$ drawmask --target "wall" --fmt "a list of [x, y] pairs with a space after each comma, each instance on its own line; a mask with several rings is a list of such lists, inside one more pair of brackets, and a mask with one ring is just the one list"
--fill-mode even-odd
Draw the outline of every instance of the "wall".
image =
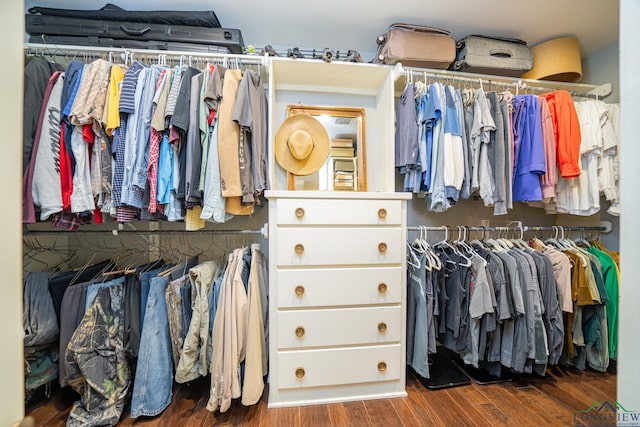
[[24, 4], [22, 0], [3, 2], [3, 23], [0, 27], [0, 38], [3, 44], [3, 64], [0, 81], [0, 90], [3, 100], [0, 107], [0, 126], [3, 130], [3, 147], [0, 159], [0, 181], [3, 187], [3, 199], [10, 202], [5, 204], [0, 211], [0, 242], [0, 270], [2, 274], [2, 292], [0, 296], [0, 341], [4, 349], [0, 353], [0, 426], [10, 425], [24, 416], [22, 329], [22, 293], [21, 256], [21, 146], [22, 134], [21, 130], [23, 87], [22, 83], [23, 67], [22, 40], [24, 32]]
[[640, 90], [640, 80], [637, 75], [640, 64], [640, 57], [637, 53], [637, 44], [640, 40], [640, 27], [638, 23], [640, 16], [640, 2], [633, 0], [620, 0], [620, 71], [621, 133], [622, 142], [621, 171], [623, 178], [621, 184], [621, 197], [624, 209], [620, 220], [621, 278], [619, 314], [620, 323], [619, 340], [620, 353], [618, 363], [618, 401], [629, 410], [640, 411], [640, 395], [637, 391], [640, 383], [640, 370], [638, 364], [638, 354], [640, 354], [640, 342], [637, 329], [640, 322], [640, 312], [637, 308], [640, 297], [640, 287], [637, 282], [640, 272], [640, 264], [637, 259], [640, 254], [637, 243], [637, 237], [640, 233], [640, 199], [637, 194], [637, 186], [640, 181], [640, 170], [637, 166], [637, 160], [640, 155], [640, 145], [634, 143], [640, 133], [640, 101], [637, 96]]

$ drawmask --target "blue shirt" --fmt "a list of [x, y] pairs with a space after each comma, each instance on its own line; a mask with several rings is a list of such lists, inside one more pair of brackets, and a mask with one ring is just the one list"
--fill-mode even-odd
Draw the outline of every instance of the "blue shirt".
[[516, 107], [519, 111], [514, 122], [514, 135], [519, 136], [516, 153], [513, 187], [513, 201], [542, 201], [542, 194], [540, 176], [546, 172], [539, 101], [536, 95], [519, 95], [515, 97]]

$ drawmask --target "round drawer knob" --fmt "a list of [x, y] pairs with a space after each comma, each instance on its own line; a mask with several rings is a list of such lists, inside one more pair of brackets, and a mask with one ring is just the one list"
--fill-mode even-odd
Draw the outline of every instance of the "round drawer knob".
[[378, 217], [381, 219], [385, 219], [387, 215], [387, 210], [383, 208], [382, 208], [378, 210]]
[[387, 285], [384, 283], [380, 283], [378, 286], [378, 292], [381, 294], [385, 294], [387, 291]]
[[305, 214], [305, 210], [303, 208], [299, 207], [300, 208], [295, 209], [295, 214], [296, 218], [301, 219], [303, 218]]
[[378, 324], [378, 331], [381, 333], [385, 333], [387, 329], [387, 327], [386, 323], [382, 322]]
[[[301, 379], [305, 376], [305, 372], [304, 368], [300, 368], [302, 367], [296, 369], [295, 374], [297, 378]], [[385, 364], [385, 368], [386, 370], [386, 366]]]
[[383, 242], [382, 242], [378, 244], [378, 251], [382, 254], [386, 253], [387, 249], [387, 244]]
[[303, 296], [305, 292], [305, 290], [304, 286], [299, 285], [295, 287], [295, 294], [298, 296]]
[[296, 336], [300, 338], [304, 336], [305, 332], [305, 331], [304, 327], [300, 326], [298, 326], [295, 331]]
[[301, 244], [299, 243], [295, 245], [294, 249], [296, 254], [301, 255], [304, 251], [304, 246]]
[[387, 368], [387, 364], [383, 361], [379, 361], [381, 362], [378, 362], [378, 370], [381, 372], [385, 372]]

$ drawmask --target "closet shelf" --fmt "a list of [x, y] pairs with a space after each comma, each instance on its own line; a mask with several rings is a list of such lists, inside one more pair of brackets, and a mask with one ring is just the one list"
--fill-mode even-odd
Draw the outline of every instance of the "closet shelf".
[[409, 67], [405, 67], [398, 63], [394, 70], [396, 93], [400, 94], [408, 81], [413, 80], [428, 81], [433, 80], [445, 83], [454, 82], [470, 84], [474, 86], [483, 86], [487, 89], [498, 86], [504, 89], [511, 88], [514, 94], [518, 91], [525, 92], [532, 90], [538, 92], [543, 92], [563, 89], [568, 91], [574, 96], [601, 99], [610, 95], [612, 91], [611, 82], [599, 85], [528, 79], [454, 71]]

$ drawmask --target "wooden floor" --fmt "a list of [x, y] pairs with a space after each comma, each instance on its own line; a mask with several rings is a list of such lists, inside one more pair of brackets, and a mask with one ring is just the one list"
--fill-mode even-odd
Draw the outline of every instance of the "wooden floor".
[[[189, 384], [176, 385], [171, 405], [161, 414], [152, 418], [131, 419], [126, 409], [118, 426], [178, 426], [182, 427], [222, 425], [273, 426], [494, 426], [500, 425], [527, 426], [563, 426], [581, 424], [574, 420], [574, 412], [587, 409], [595, 402], [616, 402], [616, 374], [553, 368], [548, 370], [547, 378], [527, 376], [516, 377], [514, 381], [488, 385], [474, 384], [435, 391], [427, 389], [411, 375], [407, 374], [407, 397], [288, 408], [267, 409], [266, 391], [258, 405], [245, 408], [237, 398], [225, 414], [207, 412], [206, 405], [209, 394], [208, 378], [202, 378]], [[27, 407], [26, 414], [34, 417], [40, 426], [64, 426], [71, 406], [77, 395], [67, 389], [59, 390], [53, 397]]]

